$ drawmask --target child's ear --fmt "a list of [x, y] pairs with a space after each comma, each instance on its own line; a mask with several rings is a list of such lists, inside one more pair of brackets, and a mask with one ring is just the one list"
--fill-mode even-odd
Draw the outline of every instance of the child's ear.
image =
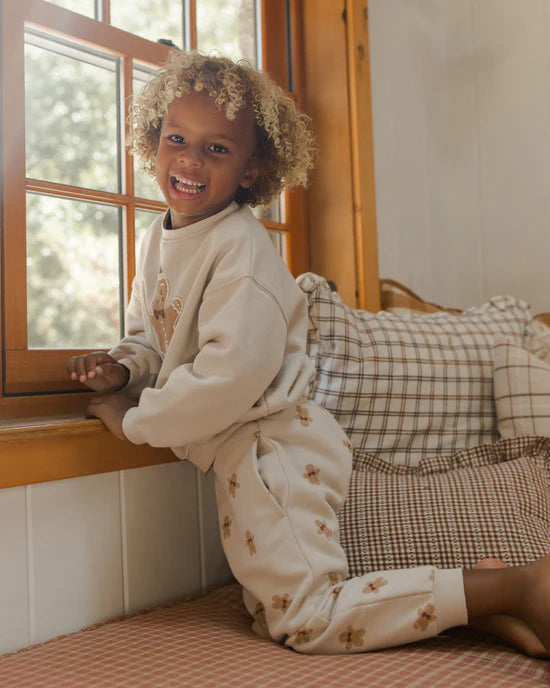
[[259, 175], [260, 171], [258, 160], [256, 155], [253, 155], [246, 169], [242, 180], [240, 184], [241, 187], [246, 189], [251, 188], [256, 181]]

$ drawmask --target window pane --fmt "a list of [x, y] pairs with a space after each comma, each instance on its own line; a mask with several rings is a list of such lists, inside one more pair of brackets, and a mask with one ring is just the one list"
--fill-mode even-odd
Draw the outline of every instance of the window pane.
[[117, 61], [76, 49], [66, 44], [48, 41], [34, 34], [27, 33], [25, 51], [26, 160], [28, 177], [108, 191], [119, 191]]
[[139, 169], [139, 162], [134, 157], [134, 168], [135, 172], [134, 177], [134, 188], [136, 197], [165, 202], [165, 199], [155, 179], [143, 171]]
[[255, 0], [197, 0], [197, 43], [200, 50], [207, 53], [216, 48], [222, 55], [237, 59], [245, 58], [254, 66], [256, 66], [256, 30]]
[[120, 298], [119, 243], [120, 210], [115, 207], [36, 194], [27, 194], [27, 280], [28, 348], [101, 348], [113, 346], [120, 338]]
[[47, 0], [51, 3], [84, 15], [90, 17], [94, 18], [95, 14], [94, 4], [94, 0]]
[[111, 0], [110, 7], [111, 24], [129, 32], [154, 41], [161, 39], [171, 40], [178, 47], [183, 49], [183, 0], [154, 0], [135, 0], [131, 2], [124, 0]]
[[159, 213], [136, 209], [135, 214], [135, 249], [136, 261], [139, 256], [139, 253], [142, 240], [148, 228]]
[[[164, 197], [158, 185], [154, 179], [144, 172], [140, 170], [140, 163], [138, 159], [134, 157], [134, 186], [135, 196], [147, 199], [165, 201]], [[156, 70], [141, 66], [139, 67], [134, 67], [132, 89], [134, 94], [138, 94], [151, 76]]]

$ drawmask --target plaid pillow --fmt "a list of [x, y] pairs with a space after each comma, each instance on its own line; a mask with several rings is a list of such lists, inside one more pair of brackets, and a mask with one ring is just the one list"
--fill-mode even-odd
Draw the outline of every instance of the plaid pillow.
[[309, 392], [311, 398], [331, 412], [338, 420], [355, 448], [373, 453], [395, 463], [415, 464], [423, 456], [453, 452], [498, 440], [493, 391], [492, 346], [495, 334], [502, 334], [521, 344], [530, 313], [527, 304], [510, 297], [497, 297], [485, 304], [456, 315], [443, 312], [404, 315], [382, 312], [376, 314], [347, 307], [322, 277], [307, 273], [297, 279], [307, 297], [309, 309], [308, 352], [315, 364], [317, 373]]
[[[506, 340], [498, 340], [493, 347], [494, 365], [494, 390], [499, 432], [503, 438], [525, 435], [541, 435], [550, 437], [550, 360], [543, 360], [525, 349]], [[549, 353], [543, 350], [542, 354]]]
[[423, 458], [416, 468], [393, 465], [365, 452], [358, 452], [347, 500], [339, 515], [341, 541], [348, 557], [351, 577], [370, 572], [432, 564], [442, 568], [470, 568], [484, 557], [497, 557], [509, 565], [519, 565], [539, 558], [550, 551], [550, 438], [524, 437], [511, 439], [460, 452], [454, 455]]

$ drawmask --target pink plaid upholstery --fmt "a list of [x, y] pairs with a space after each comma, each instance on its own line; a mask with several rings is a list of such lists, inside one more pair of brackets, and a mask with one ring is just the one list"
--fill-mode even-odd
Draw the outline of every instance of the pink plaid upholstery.
[[513, 566], [536, 560], [550, 551], [550, 438], [520, 437], [462, 451], [451, 457], [441, 456], [422, 459], [417, 467], [396, 466], [358, 449], [347, 501], [339, 514], [342, 544], [347, 553], [351, 576], [390, 569], [398, 569], [430, 564], [443, 568], [470, 568], [483, 558], [496, 557]]
[[231, 585], [213, 592], [204, 598], [178, 604], [84, 630], [17, 653], [0, 657], [0, 685], [4, 688], [319, 688], [414, 688], [537, 688], [550, 682], [550, 663], [526, 657], [479, 632], [457, 629], [435, 638], [412, 645], [366, 654], [339, 656], [305, 656], [255, 636], [250, 629], [250, 620], [241, 602], [239, 585]]
[[309, 395], [334, 415], [343, 427], [355, 449], [370, 452], [393, 462], [413, 465], [424, 456], [449, 453], [495, 441], [498, 437], [493, 394], [492, 346], [495, 335], [504, 335], [521, 344], [530, 315], [527, 304], [508, 297], [497, 297], [483, 305], [457, 314], [441, 312], [406, 315], [382, 312], [375, 314], [347, 307], [322, 277], [308, 273], [297, 279], [308, 300], [309, 312], [308, 352], [318, 371]]

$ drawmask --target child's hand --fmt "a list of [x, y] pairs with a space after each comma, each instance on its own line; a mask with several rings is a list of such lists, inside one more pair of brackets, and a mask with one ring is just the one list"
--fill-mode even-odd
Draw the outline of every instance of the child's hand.
[[117, 391], [127, 384], [129, 377], [129, 372], [127, 368], [116, 361], [113, 357], [106, 353], [100, 351], [87, 354], [71, 357], [67, 363], [66, 369], [71, 379], [79, 382], [96, 391], [103, 392], [112, 392]]
[[127, 439], [123, 433], [122, 424], [123, 419], [127, 411], [131, 408], [137, 406], [137, 403], [131, 400], [123, 394], [121, 393], [93, 397], [88, 406], [86, 413], [87, 417], [101, 419], [108, 429], [117, 437], [124, 440]]

